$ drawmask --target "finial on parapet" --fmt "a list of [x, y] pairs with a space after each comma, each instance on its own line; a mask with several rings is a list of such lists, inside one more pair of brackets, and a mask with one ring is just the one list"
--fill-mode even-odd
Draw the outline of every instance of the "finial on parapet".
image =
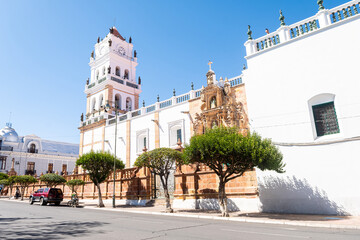
[[191, 90], [194, 90], [194, 85], [192, 81], [191, 84]]
[[132, 43], [132, 39], [130, 35], [129, 39], [129, 43]]
[[100, 37], [98, 37], [97, 42], [98, 44], [100, 41]]
[[177, 90], [173, 89], [173, 96], [176, 96], [176, 91]]
[[243, 64], [243, 70], [246, 70], [246, 66], [247, 65]]
[[323, 5], [323, 0], [318, 0], [317, 3], [319, 6], [319, 10], [324, 10], [325, 8]]
[[161, 101], [160, 100], [160, 98], [158, 94], [157, 96], [157, 102]]
[[213, 62], [211, 62], [210, 59], [208, 64], [209, 66], [209, 71], [211, 71], [211, 69], [212, 71], [211, 66]]
[[142, 104], [144, 108], [145, 106], [145, 101], [143, 99], [143, 103]]
[[247, 34], [248, 36], [248, 40], [252, 40], [253, 39], [252, 36], [251, 26], [249, 24], [248, 26], [248, 30]]
[[285, 20], [285, 17], [283, 15], [282, 10], [280, 10], [280, 18], [279, 16], [280, 24], [281, 26], [285, 26], [286, 24], [284, 20]]
[[91, 58], [94, 58], [94, 51], [92, 51], [91, 54]]

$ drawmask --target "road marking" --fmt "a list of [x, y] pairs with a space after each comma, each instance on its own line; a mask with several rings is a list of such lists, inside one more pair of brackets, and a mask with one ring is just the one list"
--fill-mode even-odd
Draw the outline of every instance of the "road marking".
[[281, 229], [293, 231], [297, 230], [298, 229], [292, 228], [279, 228]]
[[132, 218], [128, 220], [138, 221], [145, 222], [160, 224], [163, 224], [163, 222], [154, 221], [146, 219]]
[[227, 231], [243, 233], [256, 234], [263, 235], [274, 236], [290, 238], [297, 238], [306, 239], [310, 239], [310, 237], [304, 236], [289, 235], [281, 234], [264, 233], [257, 232], [245, 231], [229, 229], [222, 229], [220, 230]]

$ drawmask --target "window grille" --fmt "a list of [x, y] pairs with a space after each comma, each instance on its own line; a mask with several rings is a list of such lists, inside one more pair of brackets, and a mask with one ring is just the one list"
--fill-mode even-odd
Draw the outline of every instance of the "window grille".
[[330, 102], [326, 103], [312, 106], [314, 117], [315, 124], [317, 135], [318, 136], [330, 135], [331, 134], [339, 133], [340, 131], [337, 118], [336, 111], [335, 112], [334, 102]]

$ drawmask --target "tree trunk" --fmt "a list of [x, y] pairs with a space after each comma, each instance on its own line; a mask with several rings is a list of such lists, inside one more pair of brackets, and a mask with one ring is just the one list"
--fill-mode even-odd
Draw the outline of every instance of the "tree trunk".
[[14, 186], [9, 186], [9, 199], [11, 199], [12, 195], [12, 187]]
[[222, 216], [223, 217], [229, 217], [228, 209], [227, 204], [227, 199], [225, 191], [225, 185], [224, 181], [220, 178], [219, 184], [218, 197], [219, 204]]
[[104, 202], [103, 204], [101, 192], [100, 185], [98, 182], [96, 185], [98, 189], [98, 201], [99, 199], [98, 207], [105, 207]]
[[173, 209], [171, 208], [170, 197], [168, 189], [167, 179], [168, 178], [164, 177], [165, 178], [164, 180], [162, 176], [160, 176], [164, 191], [165, 200], [166, 204], [166, 208], [165, 212], [169, 213], [173, 213]]
[[25, 187], [21, 187], [21, 201], [23, 201], [24, 194], [25, 190]]

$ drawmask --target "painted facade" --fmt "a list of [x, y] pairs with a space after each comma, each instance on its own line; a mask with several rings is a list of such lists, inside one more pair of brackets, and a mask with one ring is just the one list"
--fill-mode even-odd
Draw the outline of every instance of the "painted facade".
[[350, 2], [329, 10], [322, 6], [316, 15], [292, 25], [283, 24], [277, 31], [255, 40], [251, 38], [251, 32], [249, 28], [249, 40], [245, 43], [248, 69], [244, 71], [243, 79], [246, 85], [251, 130], [273, 140], [283, 153], [286, 166], [286, 174], [278, 174], [271, 172], [257, 172], [261, 205], [263, 211], [270, 212], [324, 214], [343, 214], [360, 215], [360, 188], [357, 184], [360, 180], [358, 172], [360, 155], [360, 105], [358, 63], [360, 48], [360, 31], [360, 12], [358, 0]]
[[7, 126], [0, 130], [0, 172], [11, 174], [15, 172], [18, 175], [23, 175], [27, 174], [40, 176], [41, 174], [52, 173], [56, 172], [62, 175], [72, 174], [75, 167], [75, 163], [78, 156], [79, 145], [75, 144], [60, 142], [45, 140], [35, 135], [18, 136], [18, 134], [9, 122]]

